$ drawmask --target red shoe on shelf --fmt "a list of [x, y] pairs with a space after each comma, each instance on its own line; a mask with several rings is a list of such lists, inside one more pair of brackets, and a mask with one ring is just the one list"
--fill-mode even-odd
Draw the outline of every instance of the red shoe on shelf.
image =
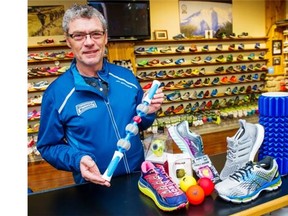
[[151, 85], [152, 87], [152, 83], [153, 82], [149, 83], [142, 87], [144, 89], [142, 90], [146, 90], [150, 89]]
[[68, 58], [74, 58], [74, 56], [73, 52], [69, 52], [65, 54], [65, 57]]
[[54, 40], [52, 39], [46, 39], [40, 42], [38, 42], [36, 43], [40, 45], [45, 44], [50, 44], [54, 43]]

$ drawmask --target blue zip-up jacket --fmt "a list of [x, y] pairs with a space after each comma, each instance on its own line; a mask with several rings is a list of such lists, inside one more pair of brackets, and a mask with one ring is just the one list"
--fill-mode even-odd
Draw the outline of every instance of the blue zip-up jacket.
[[[43, 95], [41, 110], [40, 126], [38, 135], [37, 148], [45, 160], [53, 166], [60, 170], [72, 171], [75, 183], [81, 183], [85, 182], [80, 173], [80, 160], [85, 155], [91, 156], [96, 163], [102, 175], [107, 168], [117, 147], [117, 141], [121, 138], [125, 138], [126, 134], [125, 127], [132, 122], [133, 117], [137, 115], [136, 110], [137, 105], [141, 103], [144, 93], [139, 83], [133, 73], [126, 68], [110, 63], [106, 60], [103, 60], [103, 69], [97, 73], [100, 78], [108, 83], [108, 92], [107, 96], [97, 89], [87, 84], [76, 68], [76, 61], [74, 58], [69, 69], [50, 84]], [[127, 174], [140, 169], [141, 164], [144, 160], [144, 152], [142, 143], [139, 134], [130, 138], [131, 147], [124, 155], [113, 175], [114, 176]], [[156, 117], [155, 113], [142, 117], [142, 122], [138, 124], [139, 130], [144, 130], [151, 126]]]

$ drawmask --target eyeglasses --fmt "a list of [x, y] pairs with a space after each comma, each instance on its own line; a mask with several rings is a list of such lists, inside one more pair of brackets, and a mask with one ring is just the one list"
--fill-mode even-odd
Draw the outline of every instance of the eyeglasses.
[[96, 40], [101, 38], [105, 33], [105, 31], [92, 31], [94, 32], [87, 33], [81, 32], [77, 32], [72, 34], [68, 34], [68, 36], [72, 38], [76, 41], [81, 41], [87, 38], [88, 34], [89, 35], [91, 39]]

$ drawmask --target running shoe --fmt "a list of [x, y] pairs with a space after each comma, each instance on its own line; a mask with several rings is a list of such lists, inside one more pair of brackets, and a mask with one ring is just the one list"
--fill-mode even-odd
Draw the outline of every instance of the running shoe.
[[239, 51], [240, 50], [244, 50], [244, 46], [245, 47], [243, 43], [240, 43], [238, 46]]
[[231, 51], [235, 50], [235, 44], [230, 44], [228, 48], [229, 51]]
[[193, 69], [190, 68], [186, 69], [186, 70], [183, 75], [185, 76], [189, 76], [188, 77], [192, 75], [192, 70]]
[[176, 92], [171, 93], [166, 96], [167, 100], [172, 101], [177, 101], [181, 99], [181, 93], [178, 91], [174, 91]]
[[226, 61], [228, 62], [232, 62], [233, 60], [233, 56], [234, 55], [230, 54], [226, 57]]
[[242, 65], [241, 67], [241, 71], [245, 72], [249, 71], [248, 70], [246, 65]]
[[141, 192], [152, 199], [158, 208], [164, 211], [171, 211], [186, 207], [188, 205], [188, 201], [186, 195], [177, 185], [168, 174], [164, 170], [163, 166], [156, 167], [152, 162], [148, 161], [144, 161], [141, 166], [141, 175], [138, 182], [138, 187]]
[[177, 106], [173, 111], [174, 114], [184, 114], [184, 106], [185, 105], [181, 104]]
[[137, 76], [137, 78], [143, 80], [147, 79], [147, 72], [140, 72]]
[[265, 57], [265, 53], [263, 52], [261, 52], [258, 57], [260, 59], [264, 59]]
[[194, 81], [192, 80], [187, 81], [185, 84], [183, 84], [184, 89], [185, 88], [190, 88], [194, 86]]
[[254, 67], [254, 70], [261, 70], [261, 64], [257, 63]]
[[253, 161], [256, 154], [264, 139], [264, 128], [262, 125], [258, 124], [247, 123], [246, 120], [240, 119], [239, 120], [240, 127], [236, 133], [233, 137], [227, 137], [227, 156], [225, 164], [220, 174], [220, 179], [223, 180], [240, 168], [244, 166], [248, 161]]
[[167, 116], [172, 115], [174, 110], [175, 109], [173, 105], [169, 107], [165, 110], [164, 115]]
[[185, 77], [185, 74], [183, 73], [185, 73], [183, 69], [179, 69], [177, 72], [176, 70], [175, 77]]
[[204, 60], [205, 63], [210, 63], [212, 61], [212, 57], [211, 56], [207, 56]]
[[171, 52], [172, 51], [171, 46], [167, 46], [169, 47], [165, 47], [159, 50], [161, 51], [159, 52], [164, 53]]
[[215, 77], [212, 82], [212, 85], [218, 85], [220, 82], [220, 78], [219, 77]]
[[189, 100], [190, 98], [190, 92], [185, 92], [181, 97], [182, 100]]
[[176, 52], [181, 52], [185, 51], [185, 47], [183, 45], [179, 45], [176, 49]]
[[192, 74], [195, 75], [199, 75], [200, 72], [198, 68], [196, 68], [192, 70]]
[[228, 77], [227, 76], [223, 76], [220, 80], [220, 83], [225, 84], [229, 83], [228, 82]]
[[208, 90], [206, 90], [204, 94], [204, 98], [206, 98], [210, 96], [210, 91]]
[[230, 35], [229, 33], [229, 38], [236, 38], [236, 34], [235, 33], [231, 33]]
[[196, 98], [200, 99], [204, 98], [204, 93], [205, 92], [201, 91], [197, 94]]
[[247, 56], [248, 60], [254, 60], [255, 58], [255, 54], [254, 53], [250, 53], [248, 57]]
[[41, 89], [42, 89], [42, 90], [47, 88], [48, 87], [50, 83], [48, 81], [44, 80], [43, 81], [39, 81], [39, 82], [33, 84], [33, 88], [38, 90]]
[[254, 45], [255, 49], [260, 49], [260, 43], [258, 42], [254, 44], [256, 45], [255, 46]]
[[236, 72], [241, 72], [241, 66], [239, 65], [237, 65], [233, 67], [233, 70]]
[[175, 89], [174, 81], [169, 81], [164, 87], [165, 90], [168, 90]]
[[188, 153], [193, 160], [197, 157], [204, 156], [203, 143], [201, 136], [195, 133], [190, 131], [188, 121], [185, 120], [175, 125], [173, 125], [168, 128], [168, 132], [170, 136], [179, 148], [181, 150], [184, 152]]
[[205, 45], [202, 47], [202, 51], [209, 51], [209, 45]]
[[162, 61], [161, 62], [162, 65], [169, 64], [173, 63], [173, 59], [166, 59]]
[[224, 72], [224, 67], [223, 66], [219, 66], [221, 67], [218, 67], [215, 69], [215, 73], [220, 73]]
[[192, 104], [190, 103], [188, 103], [184, 109], [184, 111], [186, 114], [191, 113]]
[[237, 60], [240, 61], [244, 60], [244, 56], [241, 54], [240, 53], [237, 57]]
[[147, 60], [143, 60], [137, 63], [139, 67], [140, 66], [144, 66], [148, 64], [148, 61]]
[[175, 40], [187, 39], [185, 35], [183, 33], [179, 33], [181, 34], [178, 34], [174, 36], [173, 37], [174, 41]]
[[224, 94], [227, 95], [231, 95], [232, 94], [231, 89], [229, 86], [225, 91]]
[[193, 43], [189, 49], [190, 52], [196, 52], [197, 50], [197, 46], [194, 44]]
[[232, 94], [237, 95], [235, 94], [239, 94], [238, 87], [236, 86], [232, 89], [231, 93], [232, 91]]
[[255, 71], [253, 64], [250, 64], [248, 67], [248, 71]]
[[146, 49], [146, 53], [150, 54], [157, 53], [158, 52], [158, 48], [156, 47], [148, 47], [150, 48]]
[[257, 84], [256, 84], [252, 86], [252, 92], [257, 92], [258, 90], [258, 88]]
[[216, 59], [216, 62], [225, 62], [225, 57], [223, 55], [219, 55]]
[[195, 81], [197, 82], [194, 83], [195, 88], [196, 87], [202, 86], [202, 81], [203, 80], [199, 79]]
[[201, 62], [201, 57], [199, 56], [194, 57], [191, 61], [192, 63], [197, 64]]
[[254, 74], [252, 78], [252, 79], [257, 81], [258, 79], [259, 81], [259, 75], [258, 74]]
[[199, 72], [201, 75], [205, 75], [206, 73], [205, 68], [201, 68]]
[[185, 59], [183, 58], [181, 58], [177, 60], [176, 59], [175, 64], [179, 65], [185, 62]]
[[157, 72], [156, 77], [159, 78], [166, 78], [167, 74], [166, 76], [166, 71], [165, 70], [161, 70]]
[[239, 79], [237, 80], [240, 82], [244, 82], [246, 78], [246, 76], [245, 75], [241, 75]]
[[138, 54], [142, 54], [146, 53], [146, 51], [144, 47], [137, 47], [139, 48], [135, 49], [135, 53]]
[[157, 78], [156, 77], [157, 72], [155, 71], [153, 71], [149, 73], [146, 75], [146, 78], [153, 79]]
[[223, 49], [223, 45], [222, 44], [218, 44], [216, 48], [216, 51], [222, 51]]
[[256, 199], [262, 191], [272, 191], [277, 189], [281, 186], [282, 182], [281, 178], [279, 174], [277, 162], [271, 156], [266, 156], [262, 161], [256, 162], [249, 161], [242, 167], [236, 170], [236, 171], [223, 181], [216, 184], [215, 189], [220, 197], [226, 201], [230, 201], [234, 203], [247, 203], [251, 201]]
[[211, 93], [211, 97], [213, 97], [217, 96], [218, 92], [218, 90], [217, 89], [213, 89]]
[[149, 61], [148, 62], [149, 67], [150, 66], [155, 66], [153, 65], [159, 64], [160, 60], [159, 62], [159, 59], [153, 59]]
[[211, 85], [211, 81], [209, 77], [208, 77], [204, 79], [203, 84], [204, 86], [208, 86]]
[[233, 66], [229, 66], [226, 70], [227, 73], [234, 73], [235, 72], [233, 68]]

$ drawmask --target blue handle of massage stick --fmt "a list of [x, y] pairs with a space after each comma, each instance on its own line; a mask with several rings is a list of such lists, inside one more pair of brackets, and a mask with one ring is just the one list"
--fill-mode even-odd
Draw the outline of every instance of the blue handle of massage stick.
[[107, 176], [110, 177], [112, 176], [114, 172], [117, 167], [119, 162], [120, 162], [121, 158], [118, 156], [117, 156], [112, 160], [111, 161], [109, 165], [108, 164], [107, 172]]

